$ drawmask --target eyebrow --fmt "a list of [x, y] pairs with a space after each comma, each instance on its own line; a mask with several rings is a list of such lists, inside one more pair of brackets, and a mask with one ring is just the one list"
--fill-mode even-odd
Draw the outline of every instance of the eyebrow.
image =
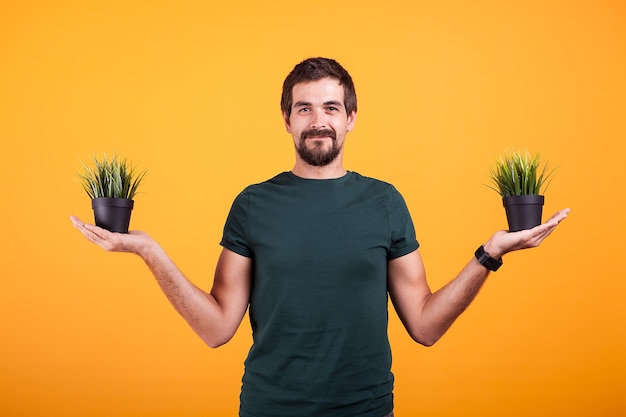
[[[339, 107], [343, 107], [343, 103], [339, 101], [335, 100], [330, 100], [323, 103], [324, 106], [330, 106], [328, 105]], [[293, 107], [305, 107], [312, 106], [312, 102], [303, 101], [299, 101], [295, 103], [294, 103]]]

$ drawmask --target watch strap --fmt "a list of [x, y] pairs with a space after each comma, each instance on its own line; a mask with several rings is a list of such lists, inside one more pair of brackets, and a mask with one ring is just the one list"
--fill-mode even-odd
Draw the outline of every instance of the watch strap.
[[499, 259], [492, 258], [484, 249], [482, 244], [475, 252], [475, 256], [479, 263], [486, 267], [488, 269], [495, 272], [502, 266], [503, 262], [501, 258]]

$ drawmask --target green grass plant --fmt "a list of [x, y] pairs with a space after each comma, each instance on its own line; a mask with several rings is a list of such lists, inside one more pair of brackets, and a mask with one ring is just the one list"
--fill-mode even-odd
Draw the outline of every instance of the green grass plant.
[[491, 168], [489, 173], [493, 186], [487, 186], [499, 193], [502, 197], [506, 197], [516, 195], [542, 195], [549, 185], [553, 171], [547, 172], [547, 163], [540, 169], [540, 154], [531, 155], [528, 150], [520, 151], [512, 149], [499, 158], [496, 162], [495, 166]]
[[136, 194], [139, 187], [145, 175], [146, 171], [137, 171], [135, 167], [128, 162], [126, 158], [122, 158], [116, 153], [109, 159], [105, 152], [102, 158], [98, 158], [94, 153], [93, 160], [94, 166], [90, 167], [81, 161], [83, 170], [79, 175], [82, 186], [91, 199], [107, 197], [108, 198], [123, 198], [132, 200]]

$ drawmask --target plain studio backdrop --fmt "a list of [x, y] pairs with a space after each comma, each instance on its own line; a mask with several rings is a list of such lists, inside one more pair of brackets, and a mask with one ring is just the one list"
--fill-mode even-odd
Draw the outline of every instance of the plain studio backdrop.
[[506, 224], [500, 197], [487, 187], [489, 166], [508, 148], [528, 148], [557, 169], [546, 195], [545, 217], [563, 207], [572, 207], [572, 214], [539, 249], [506, 255], [504, 268], [492, 275], [472, 306], [432, 349], [411, 342], [392, 309], [389, 316], [396, 382], [397, 416], [626, 416], [626, 330], [623, 203], [626, 108], [626, 6], [623, 1], [336, 1], [300, 2], [274, 1], [22, 1], [0, 5], [0, 162], [2, 289], [0, 296], [0, 413], [13, 416], [234, 416], [237, 412], [243, 362], [251, 341], [247, 316], [232, 342], [217, 350], [208, 349], [173, 311], [141, 260], [131, 255], [106, 253], [85, 240], [70, 224], [69, 214], [94, 221], [89, 200], [76, 179], [81, 160], [88, 161], [93, 153], [118, 152], [148, 171], [142, 193], [136, 196], [131, 228], [145, 230], [157, 239], [195, 284], [210, 289], [224, 221], [232, 200], [243, 187], [292, 168], [293, 145], [281, 122], [279, 102], [282, 80], [298, 61], [313, 56], [335, 57], [353, 74], [360, 103], [355, 131], [347, 136], [347, 169], [391, 182], [403, 193], [415, 222], [431, 288], [440, 288], [468, 262], [477, 246]]

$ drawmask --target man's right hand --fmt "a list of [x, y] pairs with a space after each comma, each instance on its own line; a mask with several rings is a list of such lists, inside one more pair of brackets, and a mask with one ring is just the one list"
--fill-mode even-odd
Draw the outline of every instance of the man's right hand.
[[114, 233], [94, 225], [85, 223], [75, 216], [70, 216], [70, 219], [75, 227], [90, 241], [96, 244], [107, 251], [118, 252], [124, 252], [133, 253], [141, 256], [145, 252], [148, 247], [154, 243], [150, 236], [143, 232], [139, 231], [131, 231], [127, 234], [118, 233]]

